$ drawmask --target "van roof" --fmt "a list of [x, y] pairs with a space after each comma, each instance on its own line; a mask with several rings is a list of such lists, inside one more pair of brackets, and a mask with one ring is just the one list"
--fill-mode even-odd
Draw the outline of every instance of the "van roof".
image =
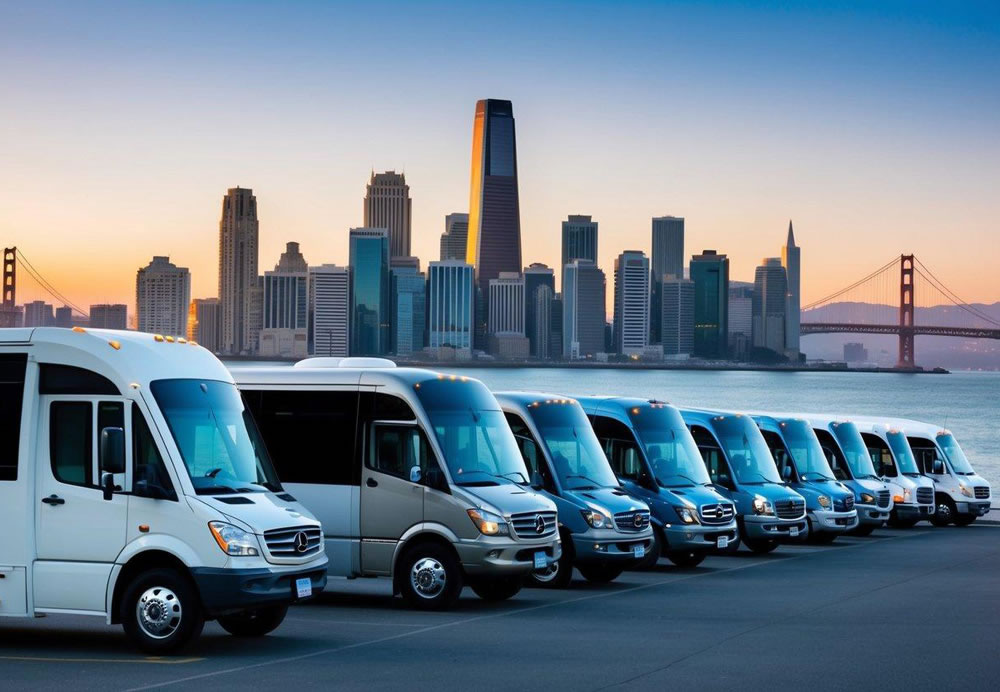
[[234, 364], [229, 366], [230, 372], [239, 386], [266, 385], [378, 385], [393, 382], [411, 385], [431, 379], [453, 378], [468, 381], [477, 381], [470, 377], [447, 374], [420, 368], [377, 367], [371, 368], [344, 367], [272, 366], [245, 366]]

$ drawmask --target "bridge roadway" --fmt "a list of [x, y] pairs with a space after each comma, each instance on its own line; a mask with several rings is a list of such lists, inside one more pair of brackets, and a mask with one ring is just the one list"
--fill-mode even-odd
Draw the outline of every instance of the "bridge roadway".
[[627, 573], [611, 585], [594, 585], [578, 580], [567, 591], [526, 590], [507, 603], [485, 603], [466, 591], [456, 611], [444, 613], [414, 613], [389, 596], [387, 580], [340, 582], [315, 603], [294, 607], [284, 625], [270, 638], [240, 641], [210, 623], [198, 645], [179, 658], [146, 658], [132, 651], [121, 632], [86, 617], [53, 617], [31, 621], [0, 620], [0, 689], [11, 690], [233, 689], [456, 690], [730, 690], [845, 690], [1000, 689], [1000, 660], [995, 651], [1000, 624], [1000, 526], [977, 525], [939, 530], [922, 524], [911, 531], [879, 530], [870, 538], [845, 538], [830, 546], [806, 545], [782, 548], [770, 556], [712, 557], [695, 570], [681, 570], [663, 562], [656, 571]]
[[[881, 334], [899, 334], [906, 329], [897, 324], [863, 324], [816, 322], [800, 322], [800, 331], [801, 335], [825, 333], [858, 333]], [[1000, 329], [945, 327], [916, 325], [909, 329], [914, 335], [926, 335], [973, 338], [1000, 339]]]

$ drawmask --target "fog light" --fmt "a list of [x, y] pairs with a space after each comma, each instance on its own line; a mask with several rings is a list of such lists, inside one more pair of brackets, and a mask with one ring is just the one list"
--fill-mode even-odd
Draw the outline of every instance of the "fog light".
[[494, 559], [499, 558], [501, 554], [501, 550], [492, 550], [487, 553], [487, 558]]

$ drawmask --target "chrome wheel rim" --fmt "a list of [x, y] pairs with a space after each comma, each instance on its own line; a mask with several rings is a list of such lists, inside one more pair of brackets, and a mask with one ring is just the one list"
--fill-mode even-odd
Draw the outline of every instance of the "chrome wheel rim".
[[940, 520], [947, 521], [951, 521], [951, 510], [947, 503], [939, 503], [936, 509], [936, 513], [940, 516]]
[[153, 586], [146, 590], [139, 598], [136, 605], [136, 616], [139, 627], [145, 635], [151, 638], [161, 640], [169, 637], [177, 631], [182, 619], [182, 605], [176, 594], [170, 589], [160, 586]]
[[557, 577], [559, 570], [559, 561], [557, 561], [552, 563], [546, 568], [534, 571], [532, 575], [535, 580], [541, 583], [548, 583], [553, 581]]
[[445, 588], [447, 580], [446, 571], [441, 562], [433, 558], [424, 557], [417, 560], [411, 569], [410, 578], [412, 587], [415, 593], [425, 599], [432, 599], [440, 595]]

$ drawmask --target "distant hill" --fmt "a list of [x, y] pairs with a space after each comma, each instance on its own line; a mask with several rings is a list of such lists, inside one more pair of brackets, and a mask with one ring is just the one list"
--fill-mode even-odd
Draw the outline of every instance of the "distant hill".
[[[983, 339], [964, 339], [930, 336], [917, 336], [915, 346], [917, 364], [928, 368], [937, 366], [952, 369], [1000, 369], [1000, 341]], [[884, 365], [894, 365], [898, 354], [898, 338], [890, 335], [848, 334], [822, 334], [803, 337], [801, 349], [811, 358], [838, 360], [843, 359], [843, 344], [852, 342], [861, 343], [869, 350], [869, 360]], [[898, 323], [898, 306], [850, 302], [841, 302], [821, 307], [803, 314], [803, 321], [889, 323]], [[941, 305], [932, 307], [917, 308], [915, 312], [915, 324], [932, 324], [938, 326], [973, 327], [993, 327], [988, 322], [974, 317], [965, 311], [953, 305]], [[972, 304], [973, 308], [1000, 323], [1000, 302], [989, 304]]]

